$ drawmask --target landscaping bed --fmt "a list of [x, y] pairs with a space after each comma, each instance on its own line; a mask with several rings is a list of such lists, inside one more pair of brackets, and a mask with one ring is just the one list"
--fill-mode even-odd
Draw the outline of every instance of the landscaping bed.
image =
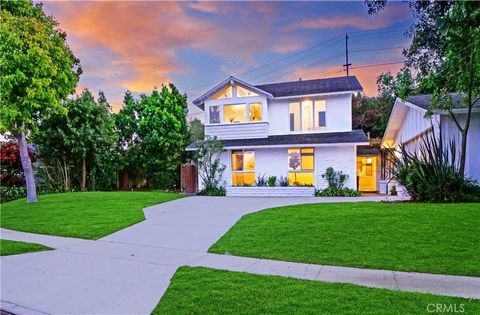
[[428, 305], [433, 304], [457, 305], [458, 310], [461, 303], [466, 314], [480, 313], [480, 300], [471, 300], [459, 298], [439, 296], [429, 294], [405, 292], [391, 290], [370, 288], [347, 284], [328, 283], [270, 276], [257, 275], [204, 268], [181, 267], [175, 274], [166, 292], [152, 314], [403, 314], [428, 314], [427, 309]]
[[39, 195], [39, 201], [35, 203], [26, 203], [24, 199], [12, 201], [2, 205], [0, 212], [0, 227], [26, 232], [89, 239], [98, 239], [105, 236], [144, 220], [143, 208], [149, 206], [181, 198], [180, 194], [160, 192], [82, 192], [80, 193], [67, 193], [44, 195]]
[[270, 209], [246, 215], [238, 222], [216, 243], [210, 248], [208, 252], [307, 263], [430, 273], [475, 276], [480, 276], [480, 259], [478, 248], [480, 241], [480, 204], [430, 204], [408, 203], [380, 203], [362, 202], [350, 203], [297, 205]]

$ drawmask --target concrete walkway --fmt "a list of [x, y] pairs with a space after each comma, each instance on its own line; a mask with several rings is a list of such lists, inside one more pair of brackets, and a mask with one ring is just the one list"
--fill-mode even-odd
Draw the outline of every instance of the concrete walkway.
[[[206, 253], [207, 249], [223, 235], [243, 215], [267, 208], [295, 204], [330, 202], [335, 200], [324, 198], [243, 198], [189, 197], [144, 209], [145, 221], [96, 241], [57, 237], [10, 231], [1, 228], [0, 237], [43, 244], [56, 249], [51, 251], [1, 257], [1, 290], [2, 308], [16, 313], [83, 314], [149, 314], [156, 305], [168, 286], [171, 278], [178, 267], [184, 265], [209, 267], [262, 274], [273, 274], [312, 280], [353, 283], [368, 286], [412, 291], [429, 292], [447, 295], [480, 298], [480, 278], [433, 275], [302, 264], [210, 254]], [[334, 201], [379, 201], [379, 197], [363, 198], [342, 198]]]

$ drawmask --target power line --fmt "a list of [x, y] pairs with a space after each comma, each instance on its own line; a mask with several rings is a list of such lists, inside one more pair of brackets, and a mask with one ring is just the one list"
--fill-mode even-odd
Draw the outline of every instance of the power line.
[[370, 49], [354, 50], [350, 51], [351, 53], [362, 52], [376, 51], [387, 50], [402, 49], [406, 48], [401, 46], [397, 46], [395, 47], [390, 47], [378, 48]]
[[[322, 46], [332, 41], [336, 40], [340, 36], [336, 36], [329, 39], [324, 42], [317, 44], [299, 52], [295, 53], [291, 55], [280, 58], [261, 66], [254, 69], [239, 73], [233, 75], [243, 75], [257, 71], [257, 70], [265, 68], [271, 65], [279, 62], [285, 60], [292, 58], [292, 57], [300, 55], [315, 48]], [[354, 35], [355, 38], [360, 37], [369, 36], [380, 33], [386, 33], [395, 32], [406, 28], [404, 27], [396, 27], [392, 28], [388, 27], [387, 28], [372, 30], [352, 32], [348, 34], [361, 34], [359, 35]], [[205, 84], [195, 87], [185, 90], [187, 92], [199, 89], [214, 84], [215, 82], [211, 83]], [[299, 60], [305, 59], [304, 57]]]
[[401, 64], [402, 64], [406, 61], [398, 61], [394, 62], [382, 63], [373, 64], [369, 64], [360, 66], [353, 67], [350, 69], [355, 69], [364, 68], [380, 66], [386, 65]]

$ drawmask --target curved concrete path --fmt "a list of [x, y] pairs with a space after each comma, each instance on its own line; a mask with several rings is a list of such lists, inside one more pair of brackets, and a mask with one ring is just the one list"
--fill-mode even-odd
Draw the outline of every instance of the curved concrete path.
[[210, 254], [206, 253], [207, 249], [225, 233], [242, 215], [272, 207], [295, 204], [346, 201], [379, 201], [380, 197], [340, 198], [247, 198], [189, 197], [143, 209], [147, 220], [96, 241], [57, 237], [18, 232], [0, 229], [0, 238], [42, 243], [57, 250], [1, 257], [1, 292], [2, 308], [15, 313], [24, 314], [149, 314], [156, 305], [168, 286], [171, 277], [180, 265], [201, 266], [262, 274], [269, 274], [323, 281], [355, 283], [366, 286], [434, 293], [448, 295], [480, 298], [480, 278], [422, 274], [303, 264]]

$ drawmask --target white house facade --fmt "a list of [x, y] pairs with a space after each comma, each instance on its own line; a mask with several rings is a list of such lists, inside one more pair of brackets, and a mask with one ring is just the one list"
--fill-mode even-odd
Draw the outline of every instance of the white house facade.
[[[447, 112], [439, 111], [430, 116], [425, 116], [430, 105], [430, 95], [409, 96], [404, 102], [397, 97], [381, 144], [382, 149], [397, 149], [403, 144], [409, 150], [413, 152], [419, 148], [423, 137], [432, 134], [442, 137], [443, 143], [447, 143], [452, 140], [456, 143], [457, 150], [461, 144], [461, 135], [454, 121]], [[480, 104], [476, 103], [473, 109], [467, 141], [467, 150], [465, 170], [465, 175], [472, 178], [480, 181], [480, 159], [479, 155], [480, 141]], [[451, 94], [454, 101], [453, 111], [463, 127], [466, 119], [466, 108], [462, 103], [462, 95], [458, 94]], [[390, 179], [387, 172], [381, 172], [386, 174], [382, 174], [382, 182], [380, 190], [387, 189], [387, 184]]]
[[[258, 175], [285, 177], [291, 186], [314, 186], [318, 188], [326, 187], [326, 182], [322, 177], [328, 167], [333, 167], [337, 171], [341, 171], [349, 176], [346, 186], [357, 190], [357, 173], [356, 154], [358, 145], [368, 145], [368, 138], [362, 130], [352, 130], [352, 96], [363, 89], [355, 77], [346, 77], [278, 83], [254, 86], [234, 77], [230, 77], [194, 100], [194, 104], [205, 111], [205, 136], [214, 136], [223, 141], [225, 150], [221, 157], [221, 162], [227, 166], [224, 175], [227, 193], [233, 194], [239, 190], [234, 187], [254, 186]], [[196, 144], [189, 145], [188, 150], [195, 150]], [[252, 188], [250, 192], [254, 195], [256, 190]], [[310, 194], [314, 189], [308, 189]]]

